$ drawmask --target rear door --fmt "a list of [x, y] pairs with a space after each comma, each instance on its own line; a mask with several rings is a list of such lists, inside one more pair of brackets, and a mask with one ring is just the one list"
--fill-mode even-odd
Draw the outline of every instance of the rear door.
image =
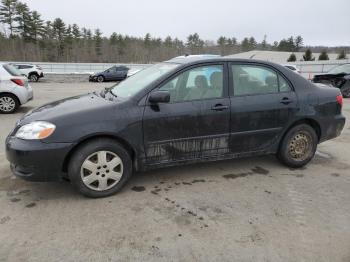
[[227, 82], [228, 78], [225, 63], [216, 63], [214, 64], [206, 64], [189, 68], [182, 71], [177, 75], [167, 81], [154, 91], [159, 90], [167, 90], [171, 93], [170, 103], [162, 103], [155, 105], [149, 104], [145, 107], [143, 123], [144, 131], [144, 146], [146, 150], [147, 163], [151, 165], [154, 164], [197, 159], [212, 157], [214, 158], [222, 156], [228, 153], [230, 108], [230, 101], [228, 97]]
[[280, 132], [287, 126], [295, 114], [298, 107], [297, 98], [289, 81], [273, 68], [264, 65], [251, 63], [245, 64], [235, 63], [231, 63], [229, 67], [230, 77], [231, 120], [230, 149], [235, 153], [260, 151], [266, 150], [272, 145], [277, 142]]

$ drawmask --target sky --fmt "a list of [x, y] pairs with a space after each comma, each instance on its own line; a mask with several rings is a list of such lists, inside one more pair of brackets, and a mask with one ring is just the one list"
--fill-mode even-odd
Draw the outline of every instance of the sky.
[[111, 0], [20, 0], [27, 3], [31, 10], [37, 10], [46, 21], [59, 17], [69, 24], [76, 23], [81, 27], [93, 29], [97, 28], [101, 29], [104, 35], [108, 36], [113, 32], [135, 36], [144, 36], [147, 32], [156, 37], [164, 38], [169, 35], [184, 40], [190, 34], [197, 32], [203, 40], [217, 40], [218, 36], [235, 37], [240, 41], [247, 36], [254, 36], [257, 41], [261, 42], [265, 34], [269, 43], [291, 36], [301, 35], [304, 39], [304, 45], [322, 45], [327, 46], [350, 45], [350, 0], [237, 0]]

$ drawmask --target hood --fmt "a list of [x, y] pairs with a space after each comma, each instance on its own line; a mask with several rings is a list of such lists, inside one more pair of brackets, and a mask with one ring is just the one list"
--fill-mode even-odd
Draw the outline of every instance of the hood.
[[21, 124], [25, 124], [29, 123], [33, 121], [46, 121], [55, 123], [57, 121], [63, 120], [67, 119], [68, 121], [67, 116], [77, 115], [81, 115], [82, 120], [86, 116], [88, 116], [90, 112], [95, 112], [100, 110], [104, 110], [115, 105], [115, 101], [104, 98], [100, 96], [95, 93], [90, 93], [60, 100], [44, 105], [29, 112], [20, 120]]

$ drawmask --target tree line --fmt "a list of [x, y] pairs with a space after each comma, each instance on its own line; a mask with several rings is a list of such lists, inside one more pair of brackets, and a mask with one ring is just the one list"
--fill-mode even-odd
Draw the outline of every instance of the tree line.
[[5, 61], [81, 62], [146, 63], [165, 60], [179, 55], [207, 53], [225, 55], [254, 50], [267, 50], [296, 52], [305, 49], [302, 36], [291, 37], [270, 43], [267, 42], [267, 35], [260, 43], [253, 37], [246, 37], [240, 41], [234, 37], [221, 36], [215, 41], [201, 39], [198, 33], [190, 34], [185, 41], [168, 36], [164, 39], [152, 36], [148, 33], [143, 37], [137, 37], [113, 33], [107, 38], [99, 28], [93, 30], [73, 24], [66, 24], [61, 18], [57, 18], [52, 21], [44, 21], [38, 12], [30, 9], [28, 5], [17, 0], [2, 0], [0, 6], [0, 60]]

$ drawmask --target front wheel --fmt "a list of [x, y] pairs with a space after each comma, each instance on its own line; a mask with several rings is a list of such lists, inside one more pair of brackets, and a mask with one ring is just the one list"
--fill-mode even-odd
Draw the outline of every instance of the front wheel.
[[79, 192], [88, 197], [96, 198], [109, 196], [114, 194], [121, 190], [121, 189], [132, 175], [132, 162], [129, 154], [127, 150], [117, 142], [111, 139], [96, 139], [78, 148], [77, 150], [71, 159], [68, 170], [69, 177], [74, 186], [78, 189]]
[[289, 130], [283, 139], [280, 147], [277, 156], [282, 163], [288, 166], [293, 168], [297, 168], [301, 167], [305, 165], [312, 160], [316, 151], [318, 142], [318, 138], [316, 133], [314, 129], [310, 126], [306, 124], [302, 124], [294, 127]]

